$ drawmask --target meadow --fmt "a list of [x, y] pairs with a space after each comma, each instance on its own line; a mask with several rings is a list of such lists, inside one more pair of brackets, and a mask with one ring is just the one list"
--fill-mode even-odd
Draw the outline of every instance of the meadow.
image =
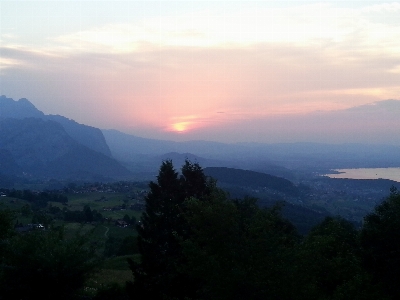
[[[134, 218], [140, 221], [141, 211], [131, 209], [131, 206], [138, 202], [143, 201], [143, 197], [134, 196], [130, 193], [123, 193], [89, 192], [87, 193], [73, 193], [65, 194], [69, 201], [65, 204], [57, 202], [49, 202], [46, 208], [37, 209], [28, 201], [10, 197], [0, 197], [0, 209], [9, 209], [15, 211], [15, 222], [23, 225], [34, 223], [35, 215], [46, 215], [51, 219], [50, 226], [57, 228], [63, 228], [65, 236], [68, 239], [78, 235], [85, 235], [90, 243], [96, 248], [96, 253], [103, 258], [102, 263], [95, 274], [93, 274], [87, 282], [87, 286], [84, 291], [89, 295], [95, 295], [98, 290], [105, 289], [111, 286], [118, 289], [122, 289], [127, 281], [133, 280], [132, 273], [127, 262], [127, 258], [138, 260], [137, 248], [136, 243], [137, 232], [134, 225], [130, 225], [126, 227], [118, 227], [114, 221], [123, 219], [127, 215], [130, 219]], [[105, 218], [100, 222], [68, 222], [61, 218], [63, 210], [82, 212], [86, 206], [89, 206], [92, 212], [97, 211]], [[52, 214], [49, 207], [55, 207], [59, 208], [58, 213]]]
[[[70, 210], [82, 211], [85, 205], [89, 205], [92, 210], [96, 210], [102, 214], [104, 218], [109, 219], [101, 223], [90, 224], [72, 223], [64, 223], [65, 231], [67, 236], [79, 233], [88, 233], [88, 237], [95, 243], [99, 254], [103, 254], [106, 241], [111, 238], [117, 241], [125, 240], [125, 238], [132, 237], [136, 238], [137, 232], [134, 226], [123, 228], [116, 226], [114, 222], [118, 219], [122, 219], [126, 215], [140, 221], [141, 211], [129, 209], [129, 207], [137, 202], [137, 199], [132, 200], [131, 195], [124, 193], [114, 193], [92, 192], [90, 193], [79, 193], [67, 194], [68, 200], [68, 204], [64, 205], [60, 203], [50, 203], [61, 208], [65, 207]], [[96, 274], [94, 274], [87, 284], [88, 288], [88, 292], [98, 290], [114, 284], [120, 287], [124, 286], [126, 281], [132, 280], [132, 273], [127, 262], [127, 258], [138, 259], [138, 254], [130, 254], [132, 255], [113, 256], [105, 258], [104, 263]], [[117, 208], [123, 206], [128, 208]]]

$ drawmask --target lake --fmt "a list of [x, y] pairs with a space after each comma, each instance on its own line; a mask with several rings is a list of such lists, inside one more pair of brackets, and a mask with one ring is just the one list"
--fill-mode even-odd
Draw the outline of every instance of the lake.
[[338, 178], [361, 179], [389, 179], [395, 181], [400, 182], [400, 168], [360, 168], [356, 169], [338, 169], [334, 170], [341, 173], [337, 174], [324, 174], [331, 178]]

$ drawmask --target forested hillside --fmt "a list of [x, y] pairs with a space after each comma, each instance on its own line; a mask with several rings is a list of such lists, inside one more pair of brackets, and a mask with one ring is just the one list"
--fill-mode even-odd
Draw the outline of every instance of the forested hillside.
[[396, 282], [400, 279], [396, 254], [400, 247], [398, 235], [400, 227], [400, 194], [393, 188], [389, 197], [370, 214], [366, 216], [362, 229], [357, 229], [351, 223], [339, 217], [328, 217], [315, 227], [304, 237], [300, 236], [293, 225], [281, 216], [279, 207], [259, 208], [254, 199], [229, 200], [224, 192], [213, 187], [212, 181], [207, 183], [200, 167], [187, 162], [183, 167], [180, 177], [169, 161], [161, 166], [157, 182], [151, 184], [146, 207], [139, 230], [139, 248], [142, 258], [140, 263], [130, 262], [135, 281], [127, 286], [131, 297], [150, 295], [155, 299], [365, 299], [398, 299], [400, 291]]
[[[147, 297], [153, 299], [359, 299], [398, 299], [400, 295], [398, 284], [400, 277], [397, 254], [400, 250], [400, 194], [394, 186], [384, 201], [365, 217], [362, 226], [358, 227], [341, 217], [326, 217], [305, 234], [301, 234], [292, 223], [282, 215], [282, 206], [278, 204], [264, 207], [258, 206], [256, 198], [231, 199], [197, 163], [186, 161], [179, 173], [168, 159], [162, 163], [156, 181], [149, 183], [149, 192], [144, 192], [141, 184], [135, 188], [136, 192], [114, 207], [118, 211], [112, 212], [107, 207], [100, 212], [89, 205], [69, 200], [56, 192], [43, 192], [0, 190], [1, 200], [5, 199], [19, 209], [11, 210], [0, 206], [0, 299], [134, 299]], [[72, 185], [62, 191], [77, 196], [84, 192], [98, 191], [91, 203], [93, 207], [105, 207], [109, 197], [119, 191], [129, 191], [137, 185], [127, 182], [80, 186]], [[131, 200], [132, 209], [143, 208], [140, 220], [126, 215], [112, 226], [105, 213], [120, 215], [119, 211], [126, 209]], [[126, 285], [112, 274], [125, 274], [128, 266], [132, 272]], [[27, 230], [19, 222], [33, 213], [34, 224]], [[126, 230], [123, 238], [107, 237], [111, 229]], [[91, 227], [93, 231], [69, 231], [80, 222], [83, 228]], [[104, 277], [108, 278], [107, 284], [99, 285], [94, 282]], [[97, 238], [93, 239], [93, 232], [97, 232]], [[130, 226], [137, 223], [135, 231]]]
[[300, 194], [298, 190], [294, 184], [288, 180], [283, 178], [274, 176], [267, 174], [253, 171], [230, 168], [220, 167], [209, 167], [204, 169], [204, 173], [208, 176], [212, 177], [218, 181], [218, 182], [230, 184], [236, 186], [246, 186], [256, 188], [264, 188], [273, 190], [287, 194], [292, 196]]

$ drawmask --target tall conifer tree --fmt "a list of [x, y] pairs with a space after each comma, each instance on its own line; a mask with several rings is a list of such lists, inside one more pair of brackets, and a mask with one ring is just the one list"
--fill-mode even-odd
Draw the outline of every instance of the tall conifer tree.
[[184, 201], [192, 196], [204, 200], [211, 192], [213, 185], [205, 176], [201, 167], [196, 163], [192, 163], [187, 160], [182, 168], [182, 173], [181, 177], [174, 168], [171, 160], [162, 162], [156, 182], [150, 182], [150, 191], [146, 198], [146, 208], [142, 215], [141, 221], [138, 226], [138, 244], [141, 257], [140, 264], [129, 260], [134, 277], [134, 283], [128, 283], [128, 290], [133, 297], [146, 296], [155, 299], [173, 298], [182, 299], [194, 292], [193, 283], [188, 276], [179, 272], [183, 257], [179, 238], [190, 236], [190, 231], [183, 215], [185, 211]]

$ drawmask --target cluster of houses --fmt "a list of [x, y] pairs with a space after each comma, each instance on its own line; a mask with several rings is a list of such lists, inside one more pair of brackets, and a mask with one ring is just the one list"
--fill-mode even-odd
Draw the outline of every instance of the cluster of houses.
[[63, 189], [65, 192], [78, 194], [85, 193], [133, 193], [137, 196], [145, 196], [149, 192], [145, 189], [138, 188], [138, 184], [143, 186], [143, 184], [133, 182], [129, 182], [121, 181], [123, 182], [105, 183], [86, 183], [81, 186], [74, 185]]
[[15, 227], [15, 230], [20, 233], [31, 232], [29, 231], [38, 230], [45, 230], [45, 226], [42, 224], [29, 224], [25, 225], [19, 224], [19, 225]]
[[129, 224], [125, 221], [121, 219], [119, 219], [115, 221], [115, 225], [121, 228], [125, 228], [129, 226]]

